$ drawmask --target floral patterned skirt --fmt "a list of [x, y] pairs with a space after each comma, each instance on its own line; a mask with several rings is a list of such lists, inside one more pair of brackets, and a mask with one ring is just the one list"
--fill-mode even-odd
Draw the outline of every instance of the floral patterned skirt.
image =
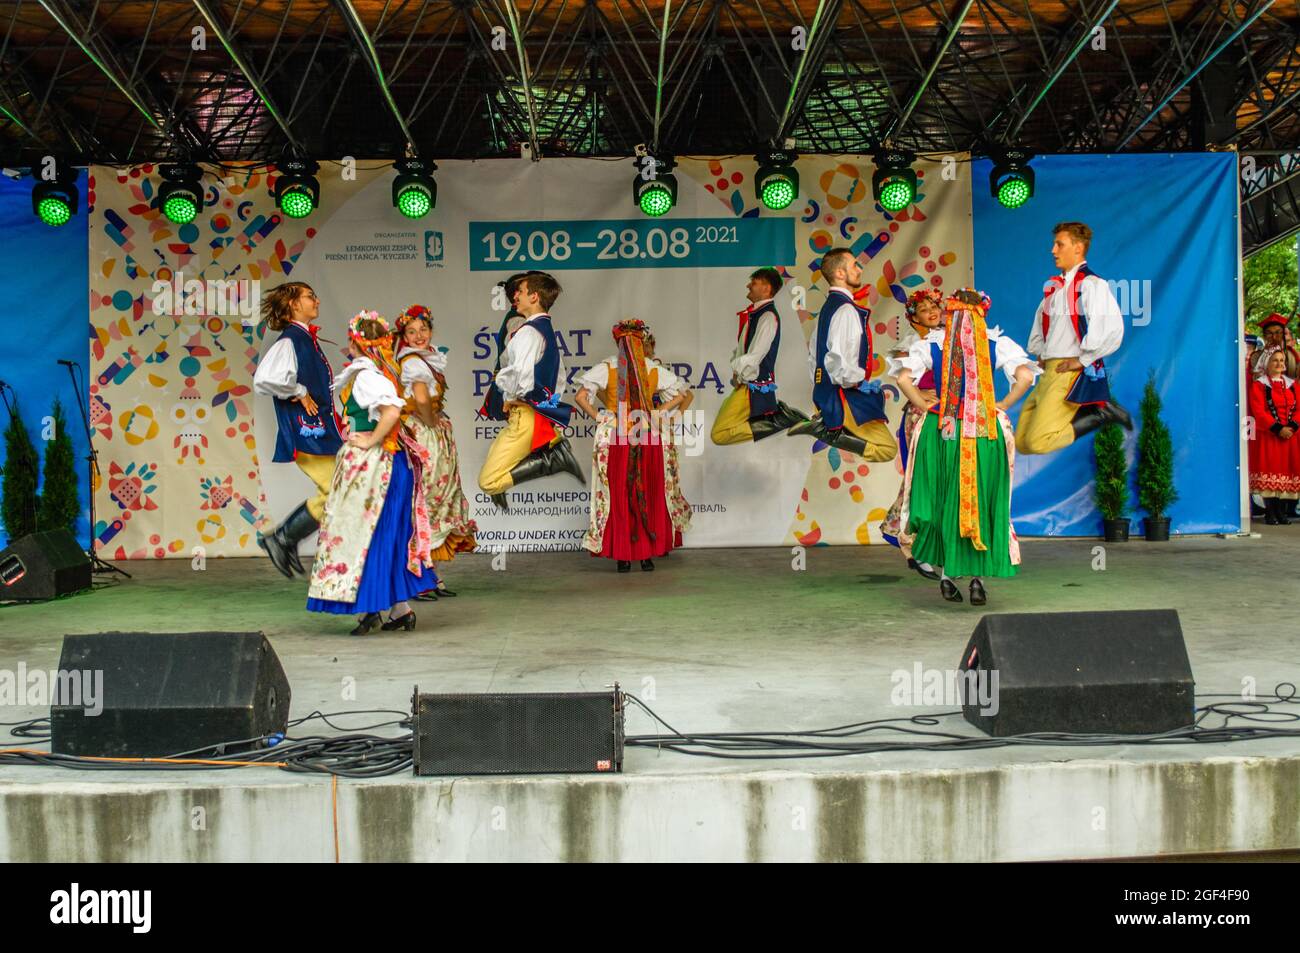
[[[349, 614], [381, 611], [438, 585], [434, 571], [422, 565], [418, 576], [408, 568], [408, 549], [413, 532], [412, 498], [415, 491], [413, 471], [403, 450], [389, 455], [377, 447], [365, 452], [346, 446], [341, 453], [322, 526], [307, 604], [308, 611]], [[363, 538], [370, 519], [379, 508], [368, 539]]]
[[475, 547], [476, 523], [469, 518], [468, 503], [462, 488], [457, 452], [450, 419], [444, 414], [439, 414], [435, 426], [430, 427], [413, 418], [412, 427], [415, 438], [429, 453], [429, 462], [423, 472], [423, 489], [428, 503], [431, 537], [432, 558], [436, 561], [450, 561], [458, 552], [472, 552]]

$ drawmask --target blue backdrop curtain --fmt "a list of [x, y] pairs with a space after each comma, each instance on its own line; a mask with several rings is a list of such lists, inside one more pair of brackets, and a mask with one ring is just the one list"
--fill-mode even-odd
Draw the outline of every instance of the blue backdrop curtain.
[[[1236, 156], [1225, 154], [1043, 156], [1034, 160], [1036, 196], [1018, 210], [1002, 209], [990, 195], [988, 179], [992, 166], [986, 159], [973, 163], [973, 211], [976, 282], [993, 299], [990, 321], [1025, 345], [1046, 279], [1055, 273], [1050, 251], [1056, 222], [1083, 221], [1094, 230], [1088, 266], [1103, 278], [1120, 283], [1116, 293], [1126, 314], [1122, 349], [1106, 359], [1114, 396], [1137, 420], [1140, 397], [1149, 372], [1153, 372], [1175, 448], [1175, 485], [1180, 497], [1171, 510], [1171, 531], [1179, 533], [1236, 532], [1240, 527], [1240, 407], [1239, 312]], [[1102, 521], [1092, 502], [1092, 437], [1047, 456], [1018, 456], [1012, 513], [1020, 535], [1099, 535]], [[1135, 460], [1137, 428], [1126, 443], [1131, 462]], [[1140, 520], [1134, 481], [1132, 516]]]
[[[0, 177], [0, 235], [4, 236], [0, 267], [0, 375], [17, 396], [20, 412], [37, 451], [43, 473], [44, 458], [43, 419], [51, 414], [55, 396], [63, 405], [74, 452], [82, 513], [77, 525], [77, 537], [84, 547], [89, 541], [89, 487], [86, 481], [87, 442], [68, 372], [57, 359], [77, 360], [83, 369], [89, 366], [89, 318], [87, 297], [88, 229], [86, 176], [83, 171], [77, 179], [82, 201], [77, 215], [65, 226], [49, 227], [34, 216], [31, 204], [32, 180]], [[0, 524], [0, 545], [7, 545], [4, 529]], [[0, 467], [4, 462], [5, 447], [0, 439]], [[0, 427], [8, 426], [8, 418], [0, 421]], [[82, 378], [83, 395], [88, 381]]]

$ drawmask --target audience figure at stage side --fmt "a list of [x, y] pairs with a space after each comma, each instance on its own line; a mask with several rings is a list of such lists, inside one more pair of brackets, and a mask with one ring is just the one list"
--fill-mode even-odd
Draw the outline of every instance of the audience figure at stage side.
[[[908, 464], [901, 522], [913, 536], [913, 557], [940, 569], [940, 596], [950, 602], [962, 602], [962, 595], [952, 578], [970, 576], [969, 596], [973, 606], [987, 603], [983, 578], [1013, 576], [1020, 561], [1019, 545], [1010, 516], [1015, 449], [1012, 429], [1005, 411], [1023, 396], [1040, 370], [1022, 348], [995, 328], [986, 328], [989, 297], [971, 289], [961, 289], [945, 301], [944, 328], [911, 345], [908, 355], [897, 359], [899, 388], [925, 417]], [[993, 371], [1000, 368], [1011, 382], [1010, 393], [1001, 401], [995, 401]], [[938, 397], [924, 396], [915, 383], [933, 370]]]
[[1103, 359], [1118, 350], [1123, 340], [1123, 316], [1107, 282], [1089, 269], [1086, 262], [1093, 231], [1081, 222], [1063, 222], [1054, 227], [1053, 259], [1061, 274], [1052, 277], [1044, 287], [1044, 299], [1036, 311], [1027, 350], [1041, 359], [1043, 372], [1022, 409], [1016, 427], [1016, 448], [1022, 454], [1048, 454], [1060, 449], [1104, 425], [1115, 421], [1131, 431], [1133, 422], [1127, 411], [1112, 399]]
[[493, 381], [502, 399], [501, 411], [506, 417], [506, 424], [493, 441], [479, 475], [479, 486], [502, 510], [508, 507], [506, 491], [524, 482], [567, 471], [584, 484], [585, 480], [568, 442], [557, 428], [568, 424], [573, 407], [560, 401], [565, 385], [565, 374], [549, 312], [562, 289], [549, 273], [527, 273], [515, 286], [512, 303], [524, 320], [507, 343]]
[[868, 309], [856, 306], [852, 293], [862, 285], [862, 269], [854, 255], [847, 247], [828, 250], [821, 263], [821, 272], [831, 286], [819, 315], [809, 347], [809, 362], [817, 411], [811, 419], [789, 427], [788, 435], [806, 434], [835, 447], [855, 454], [872, 463], [892, 460], [899, 450], [887, 426], [881, 384], [870, 379], [874, 358]]
[[1251, 437], [1249, 444], [1250, 490], [1264, 498], [1265, 522], [1269, 525], [1290, 524], [1287, 512], [1288, 502], [1300, 498], [1300, 421], [1300, 384], [1286, 373], [1286, 353], [1282, 350], [1273, 350], [1265, 370], [1250, 386], [1248, 403], [1254, 427], [1247, 429]]
[[[423, 486], [429, 511], [431, 557], [436, 562], [450, 562], [457, 553], [474, 551], [476, 524], [469, 517], [468, 503], [463, 492], [456, 445], [451, 421], [444, 408], [447, 388], [445, 352], [431, 347], [432, 315], [424, 305], [412, 305], [399, 316], [396, 323], [397, 340], [400, 345], [397, 356], [406, 403], [404, 411], [415, 439], [429, 454], [429, 462], [423, 469]], [[424, 602], [454, 595], [440, 576], [438, 590], [416, 597]]]
[[1285, 364], [1284, 374], [1293, 379], [1300, 379], [1300, 354], [1294, 346], [1287, 318], [1277, 313], [1273, 313], [1258, 323], [1263, 337], [1262, 346], [1256, 349], [1250, 356], [1250, 365], [1248, 369], [1248, 381], [1253, 381], [1268, 373], [1268, 364], [1272, 354], [1281, 352], [1284, 356]]
[[737, 344], [731, 361], [733, 389], [721, 406], [711, 431], [711, 440], [719, 446], [764, 439], [808, 418], [803, 413], [792, 409], [778, 399], [775, 370], [780, 341], [780, 318], [773, 300], [783, 283], [780, 273], [773, 267], [757, 269], [750, 277], [746, 293], [751, 305], [738, 314]]
[[[321, 528], [306, 608], [311, 611], [339, 614], [362, 614], [352, 635], [364, 635], [382, 623], [384, 630], [413, 630], [417, 616], [406, 601], [437, 586], [430, 549], [431, 531], [422, 474], [428, 455], [403, 422], [404, 399], [387, 323], [374, 311], [358, 313], [349, 324], [349, 361], [335, 384], [352, 428], [346, 444], [338, 456]], [[380, 611], [390, 609], [390, 618], [383, 623]]]
[[670, 471], [664, 429], [669, 429], [677, 410], [690, 399], [686, 383], [666, 369], [647, 360], [645, 353], [646, 324], [633, 318], [615, 325], [612, 332], [619, 351], [583, 374], [574, 402], [598, 423], [593, 450], [591, 516], [583, 545], [592, 555], [616, 560], [618, 572], [627, 572], [635, 559], [644, 571], [654, 570], [653, 559], [682, 544], [680, 526], [689, 520], [689, 505], [684, 513], [671, 513], [671, 507], [685, 503]]
[[[929, 287], [913, 292], [905, 306], [906, 317], [915, 333], [913, 339], [899, 343], [905, 346], [891, 353], [886, 373], [896, 377], [902, 368], [899, 359], [906, 357], [915, 341], [942, 340], [943, 294], [938, 287]], [[912, 555], [912, 537], [900, 520], [905, 501], [906, 480], [902, 480], [896, 498], [881, 524], [880, 530], [885, 540], [899, 549], [910, 567], [926, 579], [939, 580], [939, 574], [927, 563], [918, 562]], [[925, 410], [909, 401], [905, 404], [901, 422], [896, 435], [904, 473], [914, 451], [921, 424], [925, 417]], [[915, 381], [915, 385], [927, 402], [937, 397], [932, 368]]]
[[282, 284], [265, 294], [260, 313], [268, 328], [281, 334], [259, 362], [252, 385], [255, 392], [273, 399], [277, 423], [277, 437], [272, 462], [294, 462], [318, 488], [316, 494], [299, 505], [270, 535], [260, 536], [258, 542], [278, 570], [288, 578], [304, 571], [298, 555], [298, 544], [318, 530], [334, 469], [334, 458], [342, 444], [339, 422], [333, 410], [332, 369], [317, 339], [318, 327], [312, 323], [319, 316], [319, 299], [309, 285], [295, 281]]

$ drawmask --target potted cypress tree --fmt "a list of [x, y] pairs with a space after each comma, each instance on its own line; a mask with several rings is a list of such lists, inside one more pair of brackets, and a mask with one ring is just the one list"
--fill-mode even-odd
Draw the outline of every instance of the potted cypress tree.
[[1104, 538], [1106, 542], [1126, 542], [1129, 538], [1130, 520], [1125, 515], [1128, 508], [1129, 491], [1128, 484], [1128, 464], [1125, 452], [1123, 429], [1117, 424], [1111, 424], [1099, 429], [1094, 440], [1095, 474], [1094, 501], [1103, 518]]
[[1149, 541], [1168, 541], [1170, 520], [1167, 514], [1169, 508], [1178, 498], [1173, 481], [1173, 450], [1170, 432], [1161, 417], [1162, 402], [1156, 389], [1153, 371], [1145, 387], [1140, 407], [1141, 429], [1138, 439], [1138, 461], [1137, 466], [1139, 505], [1148, 514], [1145, 523], [1145, 538]]
[[37, 489], [39, 472], [37, 455], [15, 400], [5, 435], [5, 448], [6, 452], [3, 477], [0, 483], [0, 509], [6, 534], [10, 542], [37, 531], [38, 505]]
[[37, 525], [41, 531], [64, 529], [75, 534], [77, 520], [80, 510], [73, 446], [66, 425], [66, 417], [60, 402], [56, 397], [52, 408], [53, 435], [46, 443], [44, 458], [44, 472]]

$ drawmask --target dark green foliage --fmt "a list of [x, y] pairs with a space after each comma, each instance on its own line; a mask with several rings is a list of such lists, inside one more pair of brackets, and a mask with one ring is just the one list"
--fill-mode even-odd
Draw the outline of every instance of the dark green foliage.
[[1094, 500], [1104, 519], [1113, 520], [1123, 518], [1128, 508], [1129, 493], [1128, 482], [1128, 465], [1125, 452], [1123, 429], [1117, 424], [1111, 424], [1100, 429], [1095, 436], [1093, 445], [1096, 468], [1094, 491]]
[[15, 402], [14, 413], [5, 432], [6, 455], [3, 478], [0, 482], [0, 508], [6, 535], [11, 541], [35, 532], [37, 528], [38, 500], [37, 496], [38, 466], [36, 452]]
[[1169, 508], [1178, 498], [1173, 481], [1173, 450], [1170, 432], [1161, 418], [1162, 403], [1156, 388], [1153, 373], [1148, 379], [1140, 406], [1141, 428], [1138, 440], [1138, 453], [1137, 474], [1140, 507], [1152, 518], [1159, 519], [1165, 517]]
[[63, 408], [56, 397], [52, 412], [54, 433], [45, 445], [44, 476], [41, 492], [38, 520], [39, 530], [66, 529], [75, 533], [76, 523], [80, 510], [74, 453]]

